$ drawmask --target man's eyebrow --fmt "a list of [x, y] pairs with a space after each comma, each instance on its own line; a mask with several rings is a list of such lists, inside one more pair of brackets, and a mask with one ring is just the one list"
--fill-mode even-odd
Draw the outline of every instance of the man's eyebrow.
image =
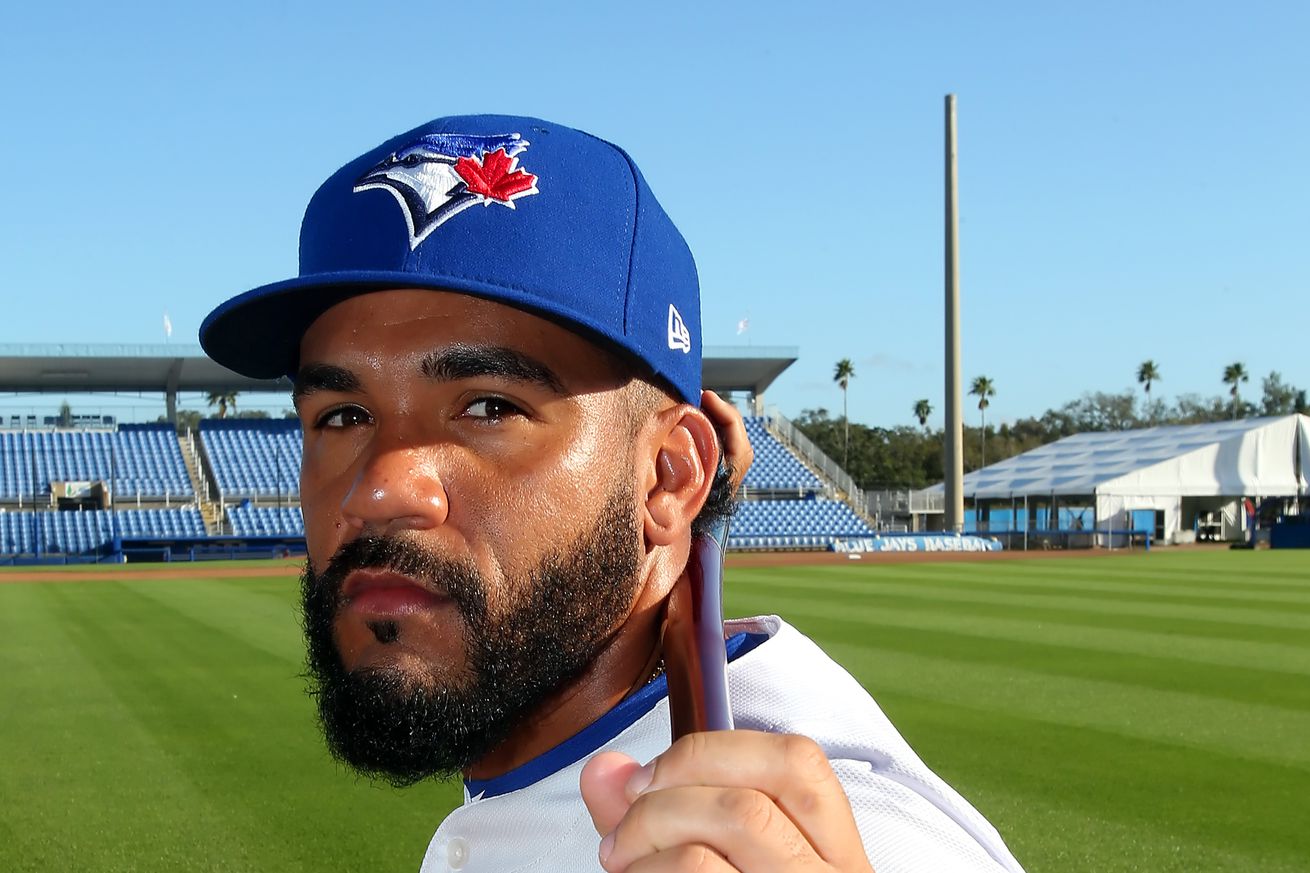
[[302, 398], [317, 391], [324, 391], [346, 393], [362, 393], [363, 389], [360, 379], [351, 371], [342, 367], [329, 364], [316, 363], [306, 365], [299, 370], [294, 379], [292, 394], [293, 402], [297, 402]]
[[425, 377], [441, 381], [446, 381], [489, 376], [516, 382], [531, 383], [561, 396], [567, 393], [557, 375], [546, 365], [514, 349], [498, 346], [453, 345], [430, 353], [423, 358], [419, 368]]

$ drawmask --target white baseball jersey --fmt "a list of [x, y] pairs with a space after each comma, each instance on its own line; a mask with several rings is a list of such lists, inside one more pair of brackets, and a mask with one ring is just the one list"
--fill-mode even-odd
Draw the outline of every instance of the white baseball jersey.
[[[802, 634], [775, 616], [729, 621], [729, 692], [737, 727], [810, 736], [824, 749], [850, 800], [868, 854], [876, 873], [1023, 873], [997, 832], [971, 805], [925, 766], [858, 682]], [[645, 764], [671, 745], [666, 680], [660, 676], [573, 737], [539, 757], [493, 780], [466, 783], [465, 803], [442, 822], [431, 841], [422, 864], [421, 873], [510, 873], [603, 873], [598, 860], [599, 838], [581, 798], [578, 779], [583, 765], [596, 751], [618, 750]]]

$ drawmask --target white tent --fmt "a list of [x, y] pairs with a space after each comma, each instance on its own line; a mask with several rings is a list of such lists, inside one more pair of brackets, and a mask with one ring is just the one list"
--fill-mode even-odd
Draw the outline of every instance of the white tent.
[[[976, 501], [1046, 500], [1068, 504], [1079, 498], [1095, 508], [1095, 527], [1123, 531], [1131, 526], [1132, 512], [1155, 510], [1158, 528], [1167, 541], [1174, 541], [1204, 519], [1216, 519], [1224, 539], [1236, 538], [1247, 524], [1240, 507], [1240, 499], [1300, 495], [1308, 492], [1307, 469], [1310, 465], [1310, 415], [1292, 415], [1183, 426], [1167, 426], [1128, 431], [1077, 434], [965, 475], [964, 495]], [[929, 490], [942, 491], [940, 483]]]

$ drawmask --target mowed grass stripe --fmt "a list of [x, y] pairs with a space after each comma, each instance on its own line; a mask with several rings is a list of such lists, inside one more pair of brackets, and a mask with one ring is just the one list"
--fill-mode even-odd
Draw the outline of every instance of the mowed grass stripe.
[[[173, 773], [176, 781], [190, 786], [208, 806], [225, 812], [221, 823], [201, 814], [201, 834], [164, 823], [172, 842], [195, 849], [148, 869], [353, 870], [380, 863], [389, 868], [414, 869], [436, 822], [459, 798], [458, 786], [425, 785], [404, 797], [361, 781], [326, 759], [299, 673], [301, 656], [286, 646], [300, 634], [293, 620], [267, 620], [266, 631], [284, 642], [270, 647], [249, 642], [265, 623], [251, 618], [268, 611], [266, 590], [252, 592], [248, 603], [222, 596], [221, 589], [199, 585], [196, 602], [187, 602], [192, 580], [161, 581], [144, 596], [135, 581], [101, 604], [71, 603], [59, 619], [74, 644], [96, 652], [97, 672], [138, 731], [145, 733], [160, 751], [149, 771]], [[133, 832], [130, 824], [115, 820], [100, 855], [140, 860], [141, 848], [120, 835]], [[283, 613], [292, 616], [294, 582], [284, 579]], [[360, 825], [380, 837], [379, 844], [358, 839]], [[92, 869], [139, 869], [136, 863], [119, 866], [96, 864]], [[137, 784], [141, 777], [129, 766], [124, 783]], [[169, 808], [201, 808], [180, 799]], [[47, 588], [70, 591], [88, 586], [60, 585]], [[94, 583], [105, 595], [111, 586]], [[116, 743], [112, 733], [100, 742]], [[47, 869], [75, 868], [71, 863]]]
[[186, 619], [207, 626], [224, 635], [230, 635], [290, 665], [298, 665], [304, 661], [304, 645], [299, 623], [299, 609], [287, 596], [295, 587], [293, 579], [281, 580], [271, 588], [267, 582], [252, 582], [241, 579], [152, 580], [121, 583], [129, 590]]
[[981, 708], [993, 707], [1027, 717], [1073, 726], [1115, 731], [1139, 738], [1217, 752], [1237, 758], [1310, 769], [1310, 711], [1289, 711], [1272, 705], [1231, 701], [1223, 698], [1135, 685], [1130, 682], [1069, 677], [1031, 669], [1019, 663], [993, 663], [883, 648], [876, 637], [859, 642], [837, 642], [837, 632], [830, 623], [814, 630], [827, 641], [825, 648], [876, 694], [886, 690]]
[[[873, 558], [829, 568], [729, 569], [726, 591], [730, 613], [780, 612], [809, 633], [864, 681], [922, 757], [994, 821], [1030, 872], [1301, 871], [1310, 852], [1310, 836], [1301, 823], [1310, 800], [1304, 755], [1288, 736], [1304, 715], [1305, 631], [1232, 620], [1232, 607], [1294, 603], [1310, 577], [1310, 555], [1158, 551], [1145, 555], [951, 564], [885, 565]], [[459, 800], [459, 785], [427, 785], [397, 793], [361, 782], [326, 759], [303, 688], [294, 576], [216, 580], [172, 579], [161, 570], [158, 583], [133, 580], [114, 593], [114, 582], [0, 585], [0, 748], [21, 750], [0, 771], [5, 810], [0, 816], [0, 870], [302, 870], [415, 869], [434, 826]], [[1175, 586], [1226, 612], [1224, 621], [1020, 603], [1018, 583], [1107, 604], [1143, 592], [1165, 607]], [[57, 591], [92, 590], [85, 601], [51, 607]], [[1000, 602], [968, 600], [977, 593], [1009, 595]], [[158, 705], [179, 710], [150, 719]], [[1267, 602], [1240, 594], [1273, 592]]]
[[1113, 599], [1153, 603], [1181, 603], [1205, 606], [1210, 605], [1226, 609], [1235, 605], [1298, 612], [1310, 615], [1310, 583], [1299, 590], [1287, 588], [1271, 591], [1230, 587], [1226, 589], [1177, 581], [1160, 581], [1144, 574], [1136, 577], [1120, 576], [1121, 581], [1105, 581], [1103, 577], [1090, 574], [1055, 579], [1035, 573], [980, 574], [961, 571], [949, 574], [932, 574], [930, 581], [937, 584], [965, 586], [1002, 592], [1103, 594], [1111, 595]]
[[[327, 862], [342, 870], [358, 870], [391, 855], [388, 867], [415, 868], [436, 824], [461, 796], [458, 784], [422, 786], [405, 799], [389, 789], [372, 786], [328, 760], [315, 725], [311, 702], [305, 695], [299, 655], [269, 657], [266, 647], [245, 643], [250, 617], [267, 598], [258, 589], [226, 615], [229, 625], [190, 618], [199, 611], [193, 605], [184, 612], [158, 610], [156, 598], [146, 599], [168, 633], [159, 653], [172, 652], [185, 663], [198, 664], [207, 675], [221, 660], [225, 682], [196, 686], [156, 671], [152, 691], [141, 685], [138, 703], [147, 712], [162, 695], [178, 715], [166, 728], [169, 749], [210, 797], [221, 796], [223, 807], [242, 811], [241, 826], [256, 835], [248, 840], [276, 859], [262, 862], [256, 869], [319, 870]], [[373, 821], [374, 834], [389, 845], [382, 847], [356, 839], [357, 808], [367, 805], [380, 814], [379, 796], [391, 795], [393, 821]], [[288, 642], [299, 637], [294, 620], [269, 622], [269, 632]], [[300, 779], [299, 785], [269, 784], [266, 774], [279, 772]], [[198, 597], [208, 605], [223, 589], [200, 586]], [[281, 580], [288, 609], [294, 602], [294, 580]], [[205, 741], [198, 744], [196, 711], [203, 711]], [[134, 669], [123, 673], [132, 689], [141, 671]], [[174, 595], [185, 598], [189, 585], [167, 589]], [[228, 592], [243, 593], [240, 582], [229, 583]], [[441, 812], [435, 819], [429, 811], [435, 799]], [[402, 811], [394, 808], [407, 799]]]
[[[5, 749], [22, 749], [20, 754], [8, 755], [1, 779], [6, 783], [6, 817], [13, 839], [0, 849], [5, 869], [88, 869], [87, 858], [98, 859], [92, 868], [131, 870], [144, 862], [156, 869], [183, 862], [187, 847], [199, 848], [212, 840], [214, 834], [232, 831], [226, 810], [213, 804], [174, 764], [151, 729], [105, 679], [105, 652], [101, 646], [86, 647], [78, 621], [66, 606], [71, 599], [93, 606], [90, 619], [121, 633], [117, 597], [107, 611], [93, 608], [103, 594], [117, 595], [115, 583], [95, 583], [105, 589], [90, 593], [62, 585], [30, 588], [18, 604], [6, 595], [6, 607], [21, 609], [22, 622], [5, 622], [6, 653], [30, 663], [32, 652], [55, 658], [58, 676], [42, 670], [8, 680]], [[231, 833], [232, 844], [215, 869], [252, 871], [241, 832]]]
[[1057, 581], [1066, 578], [1138, 578], [1146, 576], [1163, 581], [1212, 586], [1222, 590], [1238, 589], [1275, 591], [1291, 588], [1304, 590], [1307, 584], [1307, 570], [1304, 557], [1296, 555], [1294, 551], [1258, 551], [1236, 550], [1196, 552], [1158, 549], [1149, 554], [1137, 553], [1082, 558], [1040, 559], [1009, 562], [1015, 572], [1044, 574]]
[[1308, 842], [1300, 823], [1305, 793], [1303, 772], [1126, 736], [1118, 732], [1075, 727], [1028, 718], [996, 708], [979, 709], [889, 692], [879, 694], [879, 701], [917, 751], [1000, 828], [1008, 844], [1030, 873], [1104, 873], [1150, 871], [1157, 873], [1290, 873], [1303, 870]]
[[[948, 586], [927, 584], [904, 572], [893, 575], [878, 573], [861, 578], [857, 568], [834, 568], [845, 573], [834, 577], [832, 567], [806, 569], [788, 568], [772, 576], [753, 571], [730, 574], [725, 583], [730, 591], [755, 589], [767, 596], [784, 592], [803, 592], [819, 602], [836, 599], [888, 604], [916, 604], [922, 608], [967, 615], [982, 615], [1003, 618], [1019, 617], [1034, 622], [1075, 623], [1081, 625], [1158, 632], [1165, 628], [1181, 634], [1218, 639], [1251, 640], [1298, 646], [1306, 643], [1307, 632], [1299, 627], [1270, 627], [1268, 623], [1253, 624], [1239, 619], [1232, 610], [1206, 607], [1204, 619], [1185, 607], [1176, 612], [1163, 603], [1144, 607], [1127, 604], [1121, 610], [1111, 596], [1072, 598], [1056, 594], [1033, 596], [989, 592], [979, 586], [962, 583]], [[1266, 613], [1273, 623], [1298, 625], [1302, 618], [1293, 616], [1291, 621], [1282, 621], [1272, 613]]]
[[[1010, 666], [1010, 642], [968, 633], [970, 621], [984, 610], [989, 621], [1030, 624], [1034, 610], [873, 594], [890, 571], [911, 582], [921, 574], [957, 574], [976, 565], [865, 565], [867, 593], [815, 591], [807, 569], [788, 568], [765, 572], [786, 583], [797, 601], [781, 602], [779, 588], [727, 579], [732, 611], [788, 613], [798, 603], [828, 614], [823, 620], [802, 617], [798, 623], [855, 670], [926, 759], [991, 816], [1031, 871], [1152, 871], [1302, 870], [1310, 845], [1297, 820], [1310, 801], [1304, 768], [1228, 754], [1222, 747], [1213, 749], [1131, 735], [1136, 726], [1162, 716], [1186, 727], [1195, 717], [1177, 708], [1178, 697], [1134, 689], [1136, 704], [1116, 713], [1128, 728], [1062, 724], [1063, 699], [1042, 694], [1048, 680], [1040, 674], [1024, 678], [1023, 663]], [[875, 648], [886, 632], [864, 609], [894, 621], [906, 610], [921, 620], [946, 614], [960, 633], [946, 659], [941, 637], [908, 629], [895, 644], [927, 659], [898, 658]], [[1098, 625], [1120, 624], [1112, 616], [1045, 609], [1036, 612], [1061, 617], [1053, 632], [1077, 630], [1094, 636]], [[1089, 710], [1120, 705], [1116, 684], [1104, 689], [1085, 684], [1072, 693]], [[1161, 639], [1166, 645], [1178, 622], [1134, 616], [1130, 622], [1141, 641]], [[1281, 674], [1283, 654], [1303, 651], [1305, 635], [1288, 635], [1303, 645], [1271, 648], [1264, 673]], [[1285, 632], [1188, 622], [1214, 632], [1267, 639]], [[1109, 666], [1081, 668], [1092, 675], [1136, 666], [1111, 652]], [[1068, 663], [1097, 662], [1106, 646], [1091, 646], [1092, 651], [1067, 653]], [[1211, 716], [1203, 693], [1186, 702], [1204, 720]], [[1233, 692], [1226, 681], [1221, 692], [1209, 691], [1215, 711], [1229, 707], [1219, 694]], [[999, 665], [993, 670], [970, 672], [979, 659]], [[1248, 743], [1264, 743], [1263, 730], [1249, 731]], [[884, 674], [896, 677], [895, 687], [878, 687]], [[1193, 774], [1213, 774], [1210, 784], [1198, 781]], [[1014, 699], [1036, 711], [1015, 711]], [[1065, 561], [1044, 562], [1056, 573]], [[1275, 692], [1270, 702], [1280, 705], [1285, 699]], [[971, 705], [961, 707], [952, 698], [965, 698]], [[933, 683], [934, 672], [948, 684]]]
[[[1218, 606], [1192, 605], [1182, 599], [1178, 602], [1142, 602], [1120, 596], [1084, 594], [1076, 591], [1044, 591], [1038, 588], [1022, 593], [990, 590], [981, 583], [946, 585], [923, 581], [893, 582], [886, 578], [874, 580], [878, 593], [922, 599], [948, 600], [964, 603], [1027, 608], [1040, 607], [1117, 615], [1191, 620], [1302, 632], [1310, 631], [1310, 614], [1299, 614], [1284, 608], [1259, 609], [1234, 605]], [[807, 584], [826, 593], [858, 594], [868, 590], [871, 581], [852, 575], [853, 569], [823, 567], [824, 574], [817, 574]], [[757, 580], [762, 584], [780, 586], [777, 581]], [[841, 577], [826, 574], [845, 571]]]
[[[286, 729], [261, 722], [261, 714], [276, 698], [293, 699], [297, 688], [293, 665], [246, 644], [240, 637], [197, 622], [136, 592], [134, 583], [122, 585], [115, 602], [122, 619], [114, 623], [96, 620], [98, 610], [68, 609], [64, 616], [76, 630], [70, 635], [86, 649], [99, 653], [98, 671], [108, 686], [164, 755], [166, 766], [204, 799], [207, 807], [224, 811], [223, 821], [212, 822], [213, 830], [234, 844], [224, 850], [224, 862], [234, 869], [260, 870], [266, 848], [278, 840], [278, 829], [270, 827], [270, 816], [276, 812], [271, 794], [246, 790], [255, 776], [286, 763], [280, 760]], [[245, 745], [255, 724], [269, 744], [253, 749]], [[174, 589], [180, 594], [187, 584], [173, 582]], [[221, 659], [224, 670], [216, 677], [215, 666]], [[304, 870], [298, 862], [287, 869]], [[267, 696], [270, 688], [278, 697]]]
[[[831, 588], [825, 581], [804, 582], [804, 572], [791, 568], [787, 578], [803, 577], [789, 586], [762, 584], [734, 587], [733, 606], [751, 612], [774, 608], [803, 627], [839, 645], [854, 644], [879, 653], [880, 663], [901, 665], [887, 675], [935, 678], [921, 688], [941, 687], [936, 699], [973, 701], [992, 693], [991, 684], [1002, 683], [1007, 691], [1021, 688], [1014, 705], [1028, 706], [1043, 686], [1062, 704], [1057, 711], [1081, 724], [1100, 727], [1120, 721], [1135, 722], [1144, 738], [1175, 741], [1265, 760], [1310, 766], [1310, 746], [1301, 738], [1310, 733], [1305, 681], [1286, 673], [1190, 663], [1179, 657], [1137, 657], [1114, 653], [1093, 654], [1052, 638], [1037, 644], [981, 633], [969, 614], [947, 613], [943, 618], [957, 622], [952, 630], [922, 628], [931, 618], [931, 609], [917, 609], [920, 627], [907, 629], [882, 624], [898, 615], [900, 602], [921, 606], [915, 598], [889, 599], [883, 583], [870, 581], [858, 597], [841, 585], [840, 608], [833, 609], [834, 600], [815, 595], [815, 587]], [[1170, 718], [1154, 719], [1147, 716], [1163, 696], [1171, 701]], [[1102, 702], [1090, 712], [1064, 704], [1089, 697]], [[924, 658], [923, 662], [905, 663], [896, 658]], [[960, 592], [967, 603], [972, 592]]]
[[[1241, 702], [1259, 703], [1291, 711], [1310, 712], [1310, 651], [1250, 643], [1183, 640], [1168, 634], [1129, 633], [1068, 625], [1037, 625], [1023, 621], [936, 614], [929, 610], [846, 605], [836, 616], [829, 607], [807, 599], [774, 596], [758, 602], [760, 608], [770, 605], [796, 623], [817, 623], [848, 638], [861, 637], [876, 646], [907, 651], [925, 651], [969, 660], [976, 663], [1013, 664], [1051, 675], [1125, 682], [1142, 687], [1201, 694]], [[1282, 649], [1291, 649], [1301, 669], [1292, 670], [1280, 658]]]

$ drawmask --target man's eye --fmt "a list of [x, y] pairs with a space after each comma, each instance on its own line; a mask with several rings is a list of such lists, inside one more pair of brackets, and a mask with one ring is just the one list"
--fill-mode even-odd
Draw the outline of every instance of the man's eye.
[[473, 401], [465, 409], [465, 415], [472, 418], [492, 420], [497, 420], [516, 415], [521, 415], [522, 411], [519, 407], [509, 401], [499, 397], [483, 397]]
[[316, 427], [321, 429], [326, 428], [343, 428], [366, 424], [370, 423], [370, 416], [365, 410], [357, 406], [347, 406], [328, 411], [317, 420]]

